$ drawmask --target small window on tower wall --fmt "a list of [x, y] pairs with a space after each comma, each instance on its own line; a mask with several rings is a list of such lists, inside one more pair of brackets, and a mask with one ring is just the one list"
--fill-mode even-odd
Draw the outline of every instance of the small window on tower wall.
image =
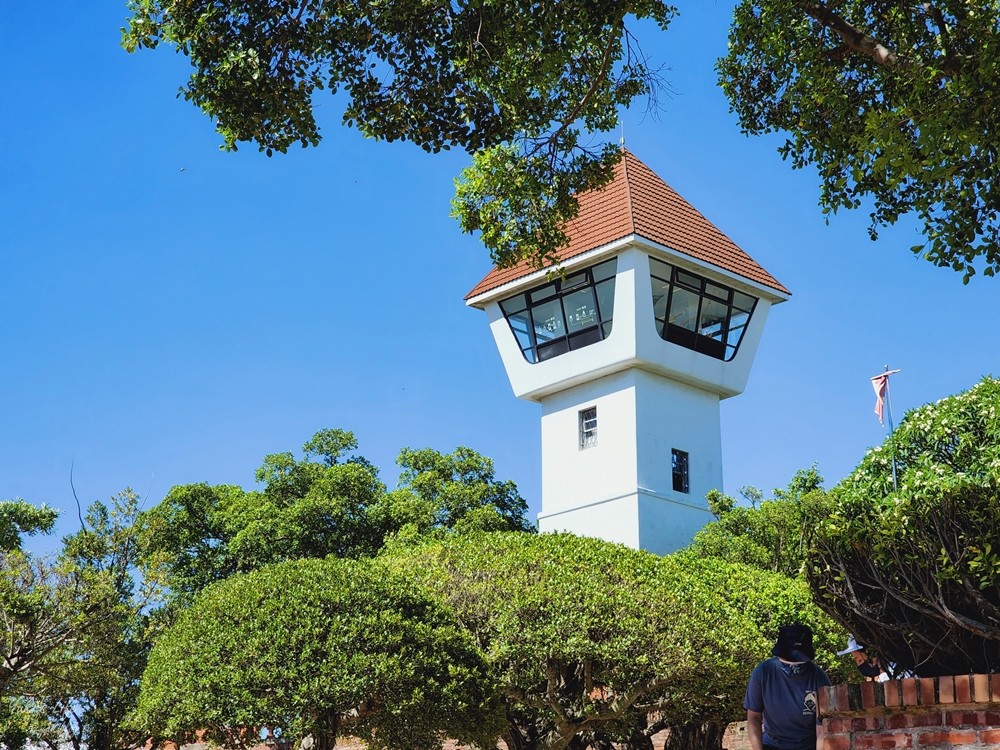
[[689, 457], [687, 452], [676, 449], [672, 449], [672, 482], [674, 491], [685, 493], [689, 493]]
[[583, 449], [596, 446], [597, 442], [597, 411], [596, 406], [579, 411], [579, 448]]

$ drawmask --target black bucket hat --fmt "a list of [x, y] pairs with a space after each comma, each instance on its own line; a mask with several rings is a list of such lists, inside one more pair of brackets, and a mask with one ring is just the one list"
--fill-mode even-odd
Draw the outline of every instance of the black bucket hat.
[[791, 624], [779, 628], [777, 640], [772, 650], [772, 655], [789, 662], [801, 662], [812, 661], [815, 655], [812, 639], [813, 635], [811, 630], [808, 626], [800, 624]]

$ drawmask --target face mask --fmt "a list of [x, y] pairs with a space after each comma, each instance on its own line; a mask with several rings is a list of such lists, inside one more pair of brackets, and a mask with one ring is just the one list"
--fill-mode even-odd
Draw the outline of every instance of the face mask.
[[878, 664], [871, 661], [866, 661], [857, 666], [863, 676], [871, 678], [879, 676], [882, 670]]
[[802, 672], [804, 667], [808, 662], [801, 662], [793, 663], [781, 661], [781, 668], [785, 675], [789, 677], [794, 677], [798, 675]]

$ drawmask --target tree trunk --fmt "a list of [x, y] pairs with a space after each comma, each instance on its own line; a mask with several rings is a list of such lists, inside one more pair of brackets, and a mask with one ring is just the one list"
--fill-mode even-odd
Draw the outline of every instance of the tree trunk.
[[508, 713], [507, 720], [507, 730], [503, 733], [502, 737], [509, 750], [535, 750], [539, 745], [540, 737], [536, 726], [528, 722], [519, 722], [516, 717]]
[[313, 741], [312, 750], [333, 750], [336, 745], [336, 734], [324, 732], [319, 732], [313, 735], [312, 734]]
[[722, 741], [727, 725], [719, 722], [708, 722], [701, 724], [688, 724], [670, 727], [668, 738], [664, 746], [664, 750], [723, 750]]
[[103, 721], [98, 720], [93, 727], [91, 731], [91, 735], [87, 744], [88, 750], [113, 750], [112, 738], [113, 734], [110, 727]]

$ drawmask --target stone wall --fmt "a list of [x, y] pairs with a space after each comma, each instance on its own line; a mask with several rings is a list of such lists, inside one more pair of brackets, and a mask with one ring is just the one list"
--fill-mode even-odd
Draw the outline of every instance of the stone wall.
[[838, 685], [822, 689], [819, 698], [821, 721], [817, 750], [894, 750], [898, 748], [920, 750], [943, 750], [948, 747], [966, 750], [1000, 749], [1000, 675], [966, 675], [953, 677], [913, 678], [877, 683], [868, 682], [857, 685]]

